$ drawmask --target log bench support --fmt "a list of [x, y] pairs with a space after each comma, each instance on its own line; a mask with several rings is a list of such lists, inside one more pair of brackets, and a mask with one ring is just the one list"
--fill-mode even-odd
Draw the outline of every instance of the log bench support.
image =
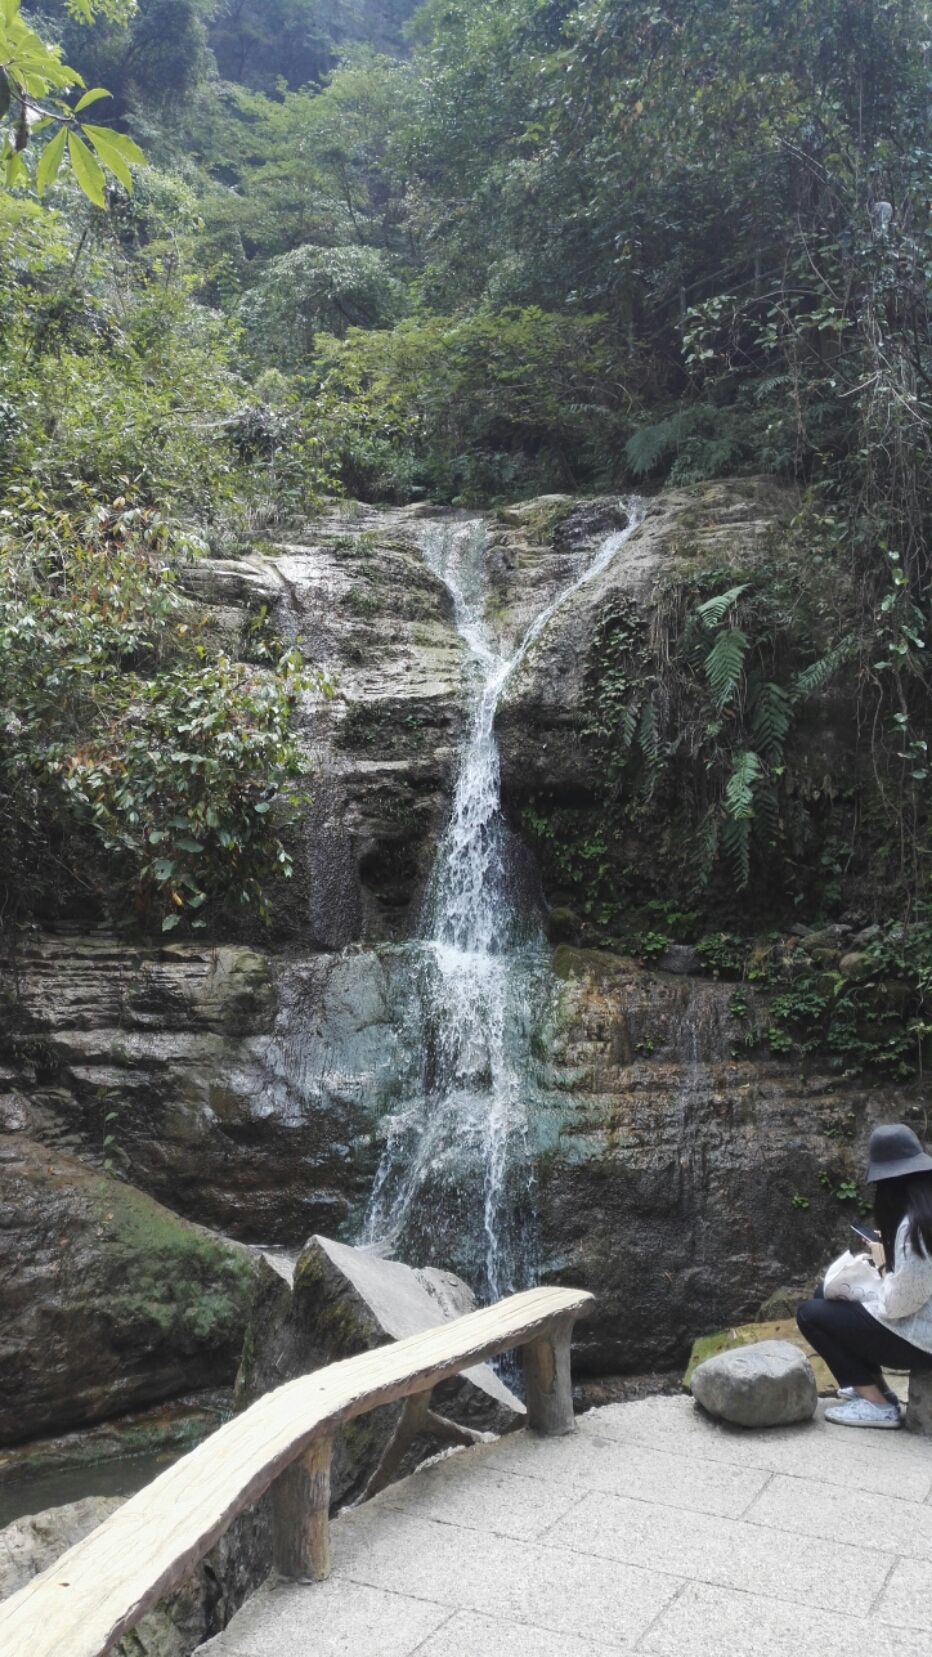
[[360, 1499], [367, 1500], [387, 1486], [417, 1435], [428, 1435], [437, 1438], [440, 1442], [468, 1447], [482, 1441], [482, 1435], [440, 1416], [429, 1408], [433, 1389], [408, 1396], [405, 1401], [393, 1437], [386, 1448]]
[[330, 1574], [329, 1518], [331, 1474], [332, 1438], [320, 1438], [290, 1464], [272, 1485], [273, 1529], [273, 1562], [275, 1571], [283, 1578], [304, 1582], [324, 1581]]
[[523, 1362], [529, 1427], [544, 1436], [562, 1436], [575, 1431], [570, 1362], [571, 1340], [574, 1318], [555, 1320], [550, 1329], [523, 1347]]

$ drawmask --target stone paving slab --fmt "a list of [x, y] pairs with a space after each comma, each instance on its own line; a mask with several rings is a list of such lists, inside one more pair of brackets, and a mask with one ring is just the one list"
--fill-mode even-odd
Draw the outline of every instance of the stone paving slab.
[[711, 1422], [687, 1398], [676, 1397], [607, 1406], [579, 1418], [576, 1435], [552, 1441], [524, 1433], [448, 1457], [336, 1520], [332, 1527], [333, 1576], [326, 1584], [264, 1588], [241, 1609], [226, 1632], [199, 1649], [202, 1657], [572, 1657], [610, 1657], [622, 1650], [664, 1657], [755, 1657], [763, 1650], [771, 1657], [932, 1657], [932, 1440], [833, 1428], [822, 1419], [789, 1428], [753, 1432]]

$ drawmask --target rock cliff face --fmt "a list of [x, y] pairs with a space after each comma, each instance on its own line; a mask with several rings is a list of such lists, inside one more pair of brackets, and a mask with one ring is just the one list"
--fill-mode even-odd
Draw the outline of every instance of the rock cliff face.
[[0, 1443], [14, 1443], [48, 1431], [97, 1421], [195, 1388], [230, 1382], [234, 1376], [254, 1268], [249, 1254], [184, 1221], [133, 1187], [102, 1176], [79, 1160], [14, 1132], [1, 1136], [2, 1222], [0, 1229]]
[[[66, 935], [17, 939], [5, 970], [0, 1089], [1, 1241], [7, 1252], [0, 1437], [24, 1436], [228, 1378], [243, 1321], [239, 1256], [205, 1240], [175, 1255], [198, 1286], [163, 1312], [145, 1313], [162, 1246], [115, 1249], [100, 1215], [146, 1201], [244, 1242], [300, 1248], [313, 1231], [354, 1240], [379, 1159], [378, 1123], [395, 1101], [405, 1037], [397, 1019], [413, 970], [404, 942], [415, 933], [437, 838], [448, 812], [464, 715], [464, 659], [447, 590], [423, 560], [424, 539], [444, 521], [416, 508], [382, 513], [359, 507], [323, 519], [307, 543], [241, 562], [194, 564], [184, 579], [222, 633], [242, 638], [244, 610], [268, 604], [280, 630], [338, 678], [335, 698], [303, 709], [301, 732], [313, 765], [310, 805], [295, 845], [296, 879], [275, 895], [272, 931], [264, 940], [162, 946]], [[855, 1174], [871, 1122], [915, 1108], [894, 1090], [837, 1083], [785, 1061], [749, 1056], [732, 986], [565, 945], [557, 949], [550, 987], [532, 1010], [543, 1100], [531, 1126], [542, 1276], [594, 1289], [599, 1314], [580, 1328], [579, 1363], [594, 1372], [678, 1362], [698, 1332], [750, 1316], [773, 1288], [808, 1279], [845, 1228], [836, 1190]], [[514, 823], [539, 791], [577, 800], [593, 790], [592, 759], [580, 737], [580, 712], [594, 615], [614, 593], [646, 605], [655, 577], [698, 541], [724, 567], [780, 537], [793, 501], [768, 484], [751, 482], [673, 492], [648, 503], [642, 525], [604, 572], [553, 618], [510, 683], [497, 717], [505, 802]], [[509, 642], [582, 570], [603, 537], [626, 522], [617, 499], [578, 503], [556, 496], [500, 513], [488, 522], [488, 621]], [[121, 1317], [99, 1322], [102, 1365], [83, 1374], [87, 1340], [66, 1310], [105, 1300], [122, 1283]], [[844, 741], [826, 717], [811, 742]], [[527, 905], [544, 910], [539, 882], [527, 881]], [[27, 1351], [37, 1373], [27, 1384], [17, 1366]]]

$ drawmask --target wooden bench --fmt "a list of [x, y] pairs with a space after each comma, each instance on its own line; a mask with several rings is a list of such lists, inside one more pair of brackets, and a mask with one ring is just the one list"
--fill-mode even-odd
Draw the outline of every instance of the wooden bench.
[[330, 1454], [333, 1435], [341, 1424], [380, 1405], [408, 1399], [398, 1434], [402, 1445], [424, 1421], [432, 1387], [464, 1369], [517, 1347], [522, 1348], [529, 1427], [543, 1434], [566, 1434], [574, 1428], [569, 1359], [572, 1324], [594, 1301], [586, 1292], [544, 1287], [510, 1297], [493, 1306], [293, 1380], [265, 1396], [158, 1477], [49, 1568], [0, 1606], [1, 1657], [104, 1657], [156, 1602], [177, 1587], [244, 1509], [273, 1485], [275, 1564], [282, 1576], [317, 1581], [329, 1575]]

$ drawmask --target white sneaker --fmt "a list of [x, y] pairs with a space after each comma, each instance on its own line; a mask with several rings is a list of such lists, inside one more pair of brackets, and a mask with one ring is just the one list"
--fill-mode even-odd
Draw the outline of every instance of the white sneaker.
[[902, 1425], [898, 1408], [890, 1404], [878, 1405], [859, 1396], [825, 1409], [825, 1420], [831, 1423], [853, 1427], [871, 1427], [885, 1429], [897, 1429]]
[[[837, 1397], [844, 1400], [850, 1400], [860, 1396], [857, 1392], [856, 1388], [851, 1386], [837, 1388], [836, 1393]], [[883, 1386], [882, 1390], [889, 1404], [895, 1407], [899, 1406], [899, 1399], [897, 1394], [891, 1389]]]

